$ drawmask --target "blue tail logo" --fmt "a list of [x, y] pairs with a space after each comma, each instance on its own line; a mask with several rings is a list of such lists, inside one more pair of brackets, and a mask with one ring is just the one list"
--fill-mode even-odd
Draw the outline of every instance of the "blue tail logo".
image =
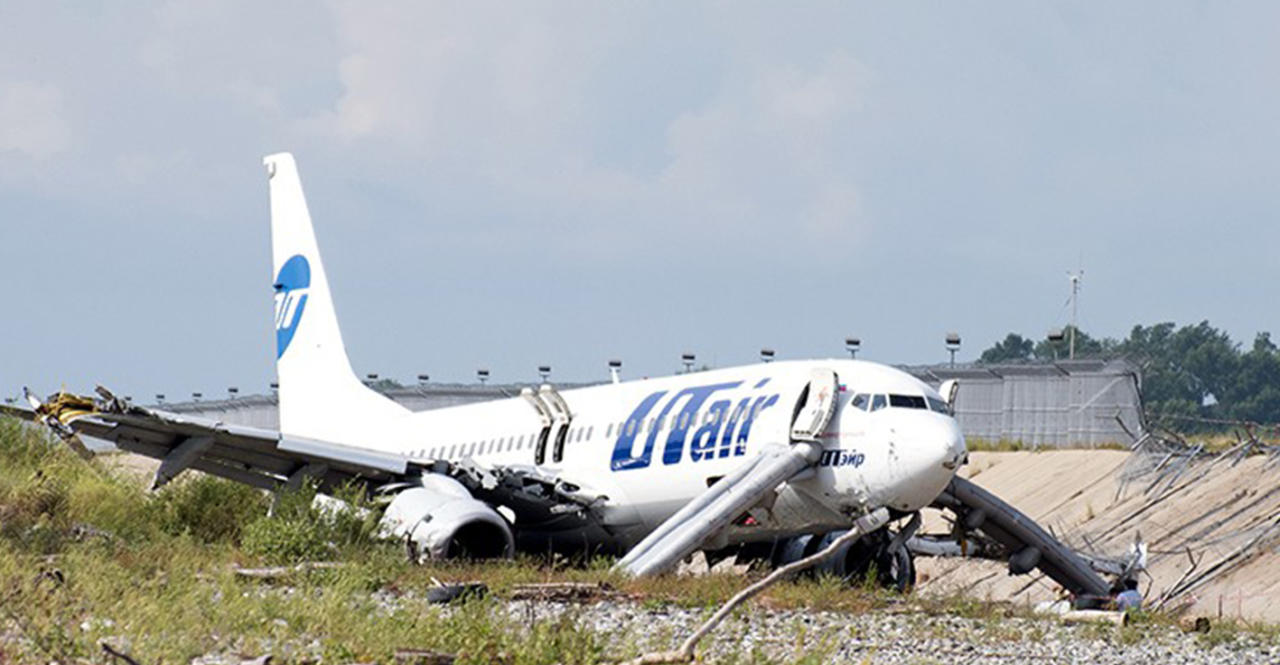
[[285, 353], [293, 338], [301, 319], [306, 303], [311, 278], [309, 262], [301, 255], [294, 255], [286, 261], [280, 270], [273, 285], [275, 293], [275, 322], [278, 359]]

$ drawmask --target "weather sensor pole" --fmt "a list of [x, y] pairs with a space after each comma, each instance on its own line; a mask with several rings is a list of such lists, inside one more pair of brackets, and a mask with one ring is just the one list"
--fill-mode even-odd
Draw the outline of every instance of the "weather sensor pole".
[[1069, 332], [1069, 360], [1075, 360], [1075, 348], [1077, 324], [1077, 306], [1080, 283], [1084, 273], [1082, 269], [1073, 273], [1069, 272], [1068, 274], [1071, 286], [1071, 294], [1070, 298], [1071, 306], [1071, 324]]

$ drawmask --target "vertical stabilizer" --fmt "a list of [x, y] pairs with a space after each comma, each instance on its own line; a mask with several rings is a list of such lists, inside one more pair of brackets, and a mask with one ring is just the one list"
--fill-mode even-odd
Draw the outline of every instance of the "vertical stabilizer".
[[395, 419], [409, 411], [364, 385], [352, 370], [343, 343], [328, 284], [294, 159], [288, 152], [264, 157], [269, 179], [275, 301], [275, 319], [280, 428], [282, 434], [377, 449], [387, 438], [384, 432]]

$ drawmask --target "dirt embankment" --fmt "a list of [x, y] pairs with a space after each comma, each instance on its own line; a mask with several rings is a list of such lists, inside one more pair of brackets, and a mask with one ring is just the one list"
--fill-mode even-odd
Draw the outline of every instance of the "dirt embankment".
[[[1193, 614], [1234, 616], [1280, 623], [1280, 467], [1265, 456], [1208, 458], [1192, 461], [1106, 450], [1074, 450], [1042, 452], [974, 453], [961, 474], [1008, 501], [1078, 549], [1113, 555], [1124, 553], [1139, 535], [1149, 545], [1149, 577], [1141, 579], [1141, 589], [1150, 604], [1171, 588], [1193, 586], [1167, 603], [1167, 607], [1188, 604]], [[1011, 578], [999, 563], [922, 558], [918, 562], [921, 593], [934, 593], [962, 589], [977, 597], [1032, 603], [1055, 598], [1060, 591], [1052, 581], [1036, 574]], [[949, 528], [937, 512], [927, 516], [925, 527], [932, 532], [944, 532]], [[1199, 561], [1192, 572], [1188, 552]]]

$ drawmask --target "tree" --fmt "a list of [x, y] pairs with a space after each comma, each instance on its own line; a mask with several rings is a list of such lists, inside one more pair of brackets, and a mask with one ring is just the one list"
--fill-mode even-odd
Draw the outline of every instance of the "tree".
[[1175, 330], [1174, 323], [1166, 322], [1147, 327], [1136, 325], [1128, 338], [1116, 349], [1138, 364], [1143, 372], [1143, 396], [1150, 407], [1176, 400], [1196, 405], [1208, 416], [1210, 403], [1228, 399], [1239, 362], [1239, 347], [1225, 334], [1203, 321], [1198, 324]]
[[979, 363], [988, 364], [1015, 362], [1024, 362], [1032, 358], [1034, 343], [1018, 334], [1010, 332], [1004, 340], [983, 351], [978, 360]]
[[1219, 399], [1227, 415], [1233, 419], [1270, 423], [1280, 421], [1280, 351], [1270, 338], [1270, 333], [1263, 332], [1256, 336], [1252, 349], [1239, 357], [1234, 378], [1227, 386]]

